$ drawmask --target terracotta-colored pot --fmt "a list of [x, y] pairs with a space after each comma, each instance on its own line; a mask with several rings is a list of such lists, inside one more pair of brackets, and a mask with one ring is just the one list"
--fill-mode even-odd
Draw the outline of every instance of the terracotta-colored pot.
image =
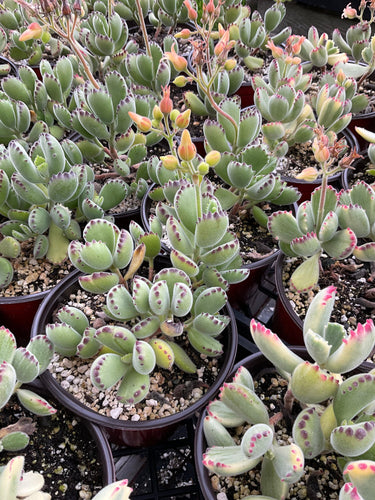
[[[61, 403], [74, 413], [87, 420], [101, 426], [111, 441], [120, 445], [141, 447], [155, 444], [167, 439], [181, 422], [193, 416], [195, 412], [207, 405], [209, 401], [225, 380], [233, 365], [237, 350], [238, 336], [235, 318], [232, 310], [229, 305], [224, 313], [230, 316], [230, 323], [222, 340], [225, 346], [222, 361], [222, 367], [214, 383], [201, 399], [197, 401], [184, 411], [159, 419], [144, 421], [127, 421], [114, 419], [100, 414], [81, 403], [70, 393], [64, 390], [48, 370], [41, 375], [42, 382], [55, 396]], [[42, 304], [35, 318], [31, 333], [32, 337], [44, 332], [46, 324], [52, 322], [52, 316], [62, 298], [68, 297], [79, 288], [77, 276], [69, 277], [59, 284]]]

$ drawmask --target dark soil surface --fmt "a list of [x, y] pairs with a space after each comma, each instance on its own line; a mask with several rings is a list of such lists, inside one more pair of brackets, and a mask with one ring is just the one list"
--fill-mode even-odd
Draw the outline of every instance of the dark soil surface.
[[11, 400], [0, 412], [0, 427], [14, 423], [22, 416], [31, 417], [36, 424], [36, 430], [30, 437], [30, 443], [24, 450], [13, 452], [2, 451], [0, 458], [0, 465], [7, 463], [13, 456], [25, 455], [25, 471], [33, 471], [42, 473], [45, 480], [44, 492], [50, 493], [51, 497], [72, 500], [92, 497], [88, 494], [94, 495], [103, 487], [102, 478], [102, 467], [96, 443], [89, 434], [88, 430], [78, 417], [69, 412], [57, 403], [52, 401], [53, 406], [59, 411], [50, 417], [37, 417], [21, 407], [14, 395]]

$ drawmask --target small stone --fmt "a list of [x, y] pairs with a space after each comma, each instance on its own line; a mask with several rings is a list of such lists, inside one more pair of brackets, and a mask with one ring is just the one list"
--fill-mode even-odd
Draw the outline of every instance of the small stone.
[[121, 414], [122, 412], [122, 408], [113, 408], [109, 413], [111, 417], [117, 420]]
[[62, 362], [62, 363], [65, 368], [69, 368], [69, 369], [73, 367], [73, 363], [72, 360], [68, 359], [69, 358], [64, 358]]
[[140, 415], [136, 414], [131, 417], [131, 421], [139, 421], [140, 419]]

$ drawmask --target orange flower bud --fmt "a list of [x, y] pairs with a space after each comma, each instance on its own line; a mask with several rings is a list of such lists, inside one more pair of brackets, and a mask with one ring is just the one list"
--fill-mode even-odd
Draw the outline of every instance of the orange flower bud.
[[205, 161], [208, 165], [212, 167], [216, 165], [219, 161], [221, 157], [221, 153], [215, 150], [211, 150], [205, 157]]
[[297, 42], [292, 43], [291, 47], [292, 51], [293, 54], [296, 55], [300, 53], [302, 43], [304, 42], [305, 38], [304, 36], [299, 36], [301, 37], [295, 37], [299, 39], [298, 40]]
[[208, 4], [205, 7], [206, 12], [209, 14], [213, 14], [215, 11], [215, 6], [213, 0], [209, 0]]
[[177, 151], [181, 159], [182, 160], [189, 161], [193, 160], [196, 156], [196, 146], [192, 143], [190, 134], [187, 129], [184, 129], [182, 133], [181, 140], [180, 144]]
[[219, 22], [218, 27], [218, 31], [220, 38], [223, 37], [223, 36], [225, 32], [225, 30], [221, 24]]
[[160, 102], [159, 107], [162, 113], [165, 115], [169, 114], [172, 111], [173, 107], [173, 103], [170, 97], [170, 87], [168, 86], [164, 86], [166, 87], [162, 87], [163, 93], [163, 97]]
[[167, 155], [165, 156], [161, 156], [160, 159], [161, 160], [163, 165], [167, 170], [171, 170], [172, 171], [176, 169], [178, 167], [179, 163], [177, 158], [173, 155]]
[[308, 181], [313, 181], [317, 178], [319, 174], [316, 168], [312, 167], [308, 167], [304, 169], [300, 174], [296, 175], [296, 179], [298, 179]]
[[172, 45], [171, 50], [171, 52], [165, 52], [165, 54], [169, 61], [173, 64], [174, 68], [178, 71], [184, 71], [187, 67], [187, 60], [183, 57], [178, 55], [175, 51], [174, 45]]
[[218, 56], [223, 52], [226, 47], [228, 42], [229, 42], [229, 32], [230, 31], [226, 30], [221, 38], [215, 47], [214, 52], [216, 56]]
[[130, 117], [135, 123], [140, 131], [143, 132], [148, 132], [152, 128], [152, 124], [151, 120], [147, 117], [142, 116], [136, 113], [129, 111], [128, 113]]
[[272, 56], [277, 59], [283, 55], [283, 49], [280, 47], [275, 46], [274, 42], [270, 39], [266, 45], [266, 47], [270, 49], [272, 53]]
[[183, 2], [186, 7], [188, 11], [188, 14], [189, 20], [194, 21], [197, 19], [198, 15], [197, 11], [194, 9], [193, 8], [189, 1], [190, 0], [184, 0], [184, 2]]
[[233, 70], [237, 63], [235, 59], [231, 58], [232, 59], [227, 59], [224, 65], [224, 69], [228, 71]]
[[190, 123], [191, 109], [188, 109], [181, 113], [176, 117], [175, 122], [178, 128], [181, 129], [185, 129], [189, 124]]
[[345, 83], [346, 77], [344, 72], [341, 68], [337, 73], [336, 78], [339, 85], [343, 85], [344, 81]]
[[180, 39], [178, 38], [185, 39], [189, 39], [192, 34], [192, 33], [189, 29], [185, 28], [186, 29], [182, 29], [179, 33], [177, 33], [174, 35], [176, 39]]
[[323, 163], [327, 161], [330, 157], [330, 153], [329, 149], [325, 143], [329, 141], [327, 140], [326, 142], [327, 137], [323, 135], [319, 136], [321, 137], [315, 137], [313, 141], [312, 147], [316, 161], [319, 163]]
[[19, 41], [27, 41], [33, 39], [40, 39], [42, 35], [42, 27], [36, 22], [32, 22], [28, 27], [19, 37]]

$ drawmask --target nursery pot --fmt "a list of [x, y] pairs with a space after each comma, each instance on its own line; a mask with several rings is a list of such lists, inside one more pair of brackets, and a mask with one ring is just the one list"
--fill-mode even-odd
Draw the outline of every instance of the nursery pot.
[[[366, 173], [367, 166], [370, 162], [366, 151], [361, 152], [363, 158], [358, 158], [352, 163], [352, 168], [343, 170], [342, 175], [342, 181], [343, 189], [347, 190], [351, 188], [356, 181], [362, 180], [369, 184], [373, 184], [375, 181], [375, 176]], [[362, 174], [359, 176], [356, 174]]]
[[36, 312], [43, 299], [48, 295], [49, 290], [29, 295], [16, 297], [0, 297], [0, 323], [10, 330], [15, 336], [17, 341], [17, 345], [25, 347], [30, 339], [30, 332], [33, 320]]
[[[205, 409], [200, 415], [197, 423], [194, 444], [194, 461], [198, 479], [201, 489], [203, 495], [205, 500], [217, 500], [217, 493], [213, 489], [208, 469], [202, 464], [202, 458], [207, 448], [207, 444], [204, 436], [203, 425], [204, 420], [207, 415], [207, 411]], [[231, 373], [228, 377], [228, 380], [231, 380], [240, 366], [244, 366], [251, 374], [255, 378], [261, 372], [268, 369], [273, 368], [273, 364], [264, 356], [262, 352], [257, 352], [236, 363]], [[304, 346], [296, 346], [290, 349], [304, 360], [312, 361]], [[370, 363], [364, 362], [352, 372], [355, 373], [368, 373], [371, 369]], [[215, 397], [219, 396], [216, 393]]]
[[18, 71], [17, 67], [15, 63], [9, 59], [3, 56], [0, 56], [0, 65], [3, 66], [8, 66], [9, 68], [9, 76], [14, 76], [18, 77]]
[[[204, 410], [199, 417], [196, 428], [194, 446], [194, 461], [199, 484], [205, 500], [217, 500], [217, 492], [213, 489], [208, 469], [203, 465], [202, 460], [203, 455], [207, 447], [203, 429], [203, 424], [204, 420], [207, 415], [207, 410]], [[254, 377], [261, 371], [268, 368], [272, 368], [272, 364], [261, 352], [257, 352], [236, 363], [231, 373], [228, 377], [230, 381], [240, 366], [244, 366], [251, 374]], [[298, 355], [305, 359], [307, 355], [306, 347], [296, 347], [291, 350]], [[213, 396], [218, 397], [218, 393]]]
[[[57, 409], [57, 413], [53, 417], [49, 416], [39, 417], [35, 415], [31, 416], [32, 420], [40, 427], [31, 435], [32, 445], [35, 451], [30, 450], [29, 446], [24, 449], [17, 451], [3, 451], [4, 456], [3, 459], [11, 458], [16, 455], [27, 455], [31, 452], [36, 461], [38, 457], [45, 459], [44, 453], [47, 453], [50, 439], [70, 439], [72, 444], [81, 442], [83, 438], [85, 444], [90, 438], [91, 442], [87, 444], [87, 456], [92, 454], [92, 440], [97, 448], [95, 455], [97, 462], [96, 467], [102, 472], [100, 473], [102, 488], [116, 480], [116, 474], [112, 451], [109, 441], [102, 428], [86, 420], [82, 419], [76, 423], [75, 429], [79, 429], [79, 441], [75, 438], [63, 433], [66, 432], [72, 432], [70, 420], [74, 421], [77, 417], [65, 409], [65, 415], [61, 416], [62, 405], [59, 406], [58, 395], [49, 393], [38, 378], [29, 384], [24, 384], [21, 389], [27, 389], [32, 391], [44, 398], [53, 406]], [[56, 450], [56, 455], [60, 457], [59, 461], [63, 467], [66, 460], [73, 457], [73, 459], [79, 458], [79, 454], [75, 457], [75, 448], [67, 446], [67, 456], [63, 450], [59, 456]], [[48, 460], [51, 471], [51, 463], [57, 463], [57, 458]], [[64, 482], [68, 482], [71, 478], [62, 476], [61, 478]], [[21, 414], [16, 414], [11, 417], [15, 417], [19, 418]], [[69, 418], [68, 423], [64, 420], [67, 416]], [[30, 417], [30, 413], [21, 411]], [[91, 464], [87, 463], [85, 465], [89, 468]], [[55, 431], [60, 437], [56, 438]], [[39, 429], [42, 435], [42, 439], [38, 431]], [[50, 420], [56, 418], [56, 422]], [[48, 429], [52, 432], [50, 436]], [[70, 463], [66, 463], [68, 468]]]
[[254, 105], [254, 90], [252, 86], [251, 82], [243, 82], [239, 89], [236, 91], [234, 95], [236, 95], [240, 97], [241, 101], [241, 107], [242, 109]]
[[275, 280], [277, 297], [275, 307], [274, 313], [271, 325], [271, 329], [274, 329], [275, 333], [286, 342], [292, 345], [303, 345], [303, 322], [294, 310], [286, 294], [282, 279], [283, 269], [285, 258], [284, 254], [280, 253], [275, 262]]
[[[63, 389], [48, 370], [41, 375], [42, 382], [55, 396], [61, 403], [74, 413], [83, 418], [102, 427], [111, 442], [121, 445], [140, 447], [152, 445], [167, 439], [181, 422], [193, 416], [195, 412], [206, 406], [209, 401], [225, 380], [233, 365], [236, 356], [238, 335], [235, 318], [231, 307], [227, 306], [225, 313], [231, 318], [223, 340], [224, 346], [224, 353], [222, 357], [222, 367], [214, 383], [202, 397], [188, 408], [178, 413], [158, 419], [143, 421], [127, 421], [114, 419], [98, 413], [81, 403], [71, 394]], [[62, 298], [67, 298], [79, 288], [77, 276], [69, 276], [56, 287], [42, 304], [35, 318], [32, 329], [32, 337], [44, 332], [46, 324], [52, 322], [52, 315], [59, 306]]]
[[[34, 317], [42, 301], [47, 297], [51, 290], [48, 290], [23, 296], [5, 297], [0, 297], [0, 324], [9, 329], [15, 336], [19, 347], [23, 347], [27, 345], [30, 339], [30, 332]], [[73, 270], [69, 275], [78, 276], [78, 270]]]

